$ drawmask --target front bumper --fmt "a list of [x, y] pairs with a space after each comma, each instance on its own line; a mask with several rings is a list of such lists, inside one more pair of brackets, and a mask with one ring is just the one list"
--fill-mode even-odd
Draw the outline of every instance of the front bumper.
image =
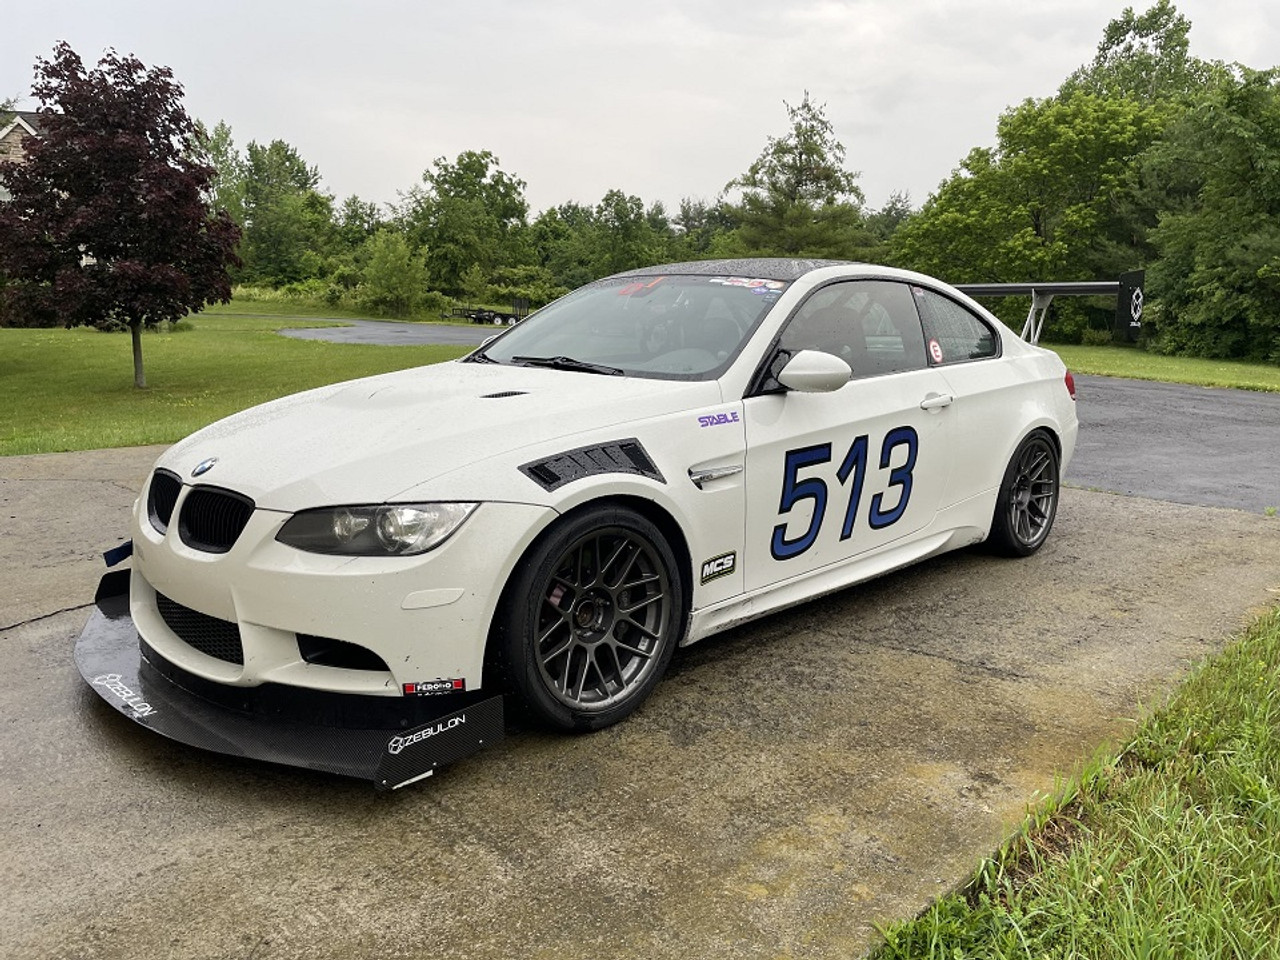
[[369, 780], [379, 789], [390, 790], [433, 775], [437, 769], [501, 740], [504, 731], [502, 698], [474, 692], [422, 698], [369, 696], [304, 690], [268, 683], [253, 687], [230, 686], [201, 678], [160, 657], [139, 635], [129, 611], [129, 570], [105, 574], [95, 597], [96, 607], [75, 646], [76, 666], [89, 686], [117, 711], [142, 726], [175, 741], [219, 753]]

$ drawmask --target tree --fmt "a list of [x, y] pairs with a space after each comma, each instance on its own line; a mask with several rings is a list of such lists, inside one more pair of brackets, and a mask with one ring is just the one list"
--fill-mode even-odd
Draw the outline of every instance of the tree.
[[813, 103], [807, 90], [800, 105], [794, 107], [784, 102], [791, 128], [782, 138], [769, 137], [764, 150], [745, 173], [726, 184], [726, 192], [741, 191], [741, 201], [733, 207], [733, 217], [740, 223], [732, 240], [717, 246], [724, 254], [847, 257], [870, 245], [870, 238], [864, 229], [862, 209], [865, 199], [856, 182], [859, 174], [844, 168], [845, 150], [820, 104]]
[[1062, 85], [1060, 93], [1086, 92], [1102, 96], [1121, 96], [1143, 101], [1182, 100], [1202, 89], [1219, 66], [1191, 57], [1189, 51], [1190, 21], [1178, 12], [1171, 0], [1159, 0], [1143, 14], [1136, 14], [1133, 8], [1125, 8], [1121, 16], [1109, 22], [1092, 61], [1074, 72]]
[[440, 156], [422, 176], [423, 185], [414, 187], [405, 196], [399, 214], [415, 244], [426, 251], [428, 269], [437, 287], [453, 295], [461, 292], [461, 277], [474, 264], [487, 274], [500, 267], [518, 264], [529, 259], [525, 245], [528, 205], [524, 198], [525, 182], [501, 170], [498, 158], [488, 151], [463, 151], [453, 163]]
[[316, 168], [307, 164], [294, 147], [278, 139], [265, 146], [252, 142], [247, 146], [244, 163], [243, 209], [242, 276], [245, 281], [280, 285], [318, 277], [325, 273], [327, 256], [334, 241], [333, 198], [320, 190], [320, 175]]
[[592, 265], [597, 277], [661, 262], [662, 241], [653, 224], [655, 218], [647, 214], [643, 202], [638, 196], [628, 195], [617, 189], [608, 190], [595, 209], [596, 257]]
[[1151, 270], [1150, 283], [1162, 302], [1158, 325], [1162, 349], [1198, 356], [1280, 361], [1280, 69], [1261, 72], [1242, 69], [1239, 76], [1222, 80], [1179, 119], [1142, 161], [1145, 178], [1161, 186], [1161, 219], [1151, 238], [1161, 257]]
[[596, 271], [595, 262], [598, 252], [595, 248], [596, 234], [595, 210], [573, 201], [541, 212], [529, 229], [529, 239], [535, 262], [549, 273], [555, 284], [572, 289], [596, 279], [600, 274]]
[[724, 202], [710, 203], [699, 199], [685, 197], [681, 200], [679, 212], [673, 222], [675, 233], [670, 245], [672, 261], [704, 259], [711, 256], [711, 250], [716, 238], [735, 229], [738, 225], [730, 208]]
[[881, 209], [866, 216], [866, 227], [877, 242], [886, 243], [899, 228], [914, 215], [909, 193], [901, 191], [894, 191]]
[[337, 220], [338, 239], [349, 249], [357, 248], [384, 226], [385, 221], [378, 204], [361, 200], [358, 196], [352, 194], [345, 199], [338, 211]]
[[[1142, 211], [1135, 208], [1133, 174], [1138, 158], [1157, 138], [1164, 124], [1159, 108], [1122, 97], [1105, 97], [1078, 91], [1043, 100], [1028, 100], [1004, 113], [998, 122], [996, 149], [976, 148], [917, 213], [895, 230], [889, 244], [892, 262], [957, 281], [1014, 282], [1111, 278], [1142, 265], [1149, 257]], [[1076, 337], [1088, 319], [1079, 304], [1061, 308], [1073, 318], [1068, 337]], [[1006, 303], [998, 308], [1011, 315], [1021, 307]]]
[[245, 194], [245, 164], [234, 144], [230, 127], [223, 121], [219, 121], [211, 133], [197, 121], [197, 127], [206, 144], [207, 160], [215, 172], [211, 186], [213, 208], [226, 210], [237, 224], [243, 226]]
[[421, 302], [426, 292], [427, 274], [423, 256], [413, 252], [402, 234], [390, 228], [383, 228], [372, 235], [365, 244], [367, 257], [359, 290], [359, 300], [381, 314], [408, 316]]
[[56, 45], [52, 60], [36, 59], [34, 94], [41, 103], [42, 136], [28, 142], [25, 162], [0, 164], [0, 179], [13, 198], [0, 205], [0, 272], [8, 277], [4, 293], [9, 320], [19, 326], [92, 325], [103, 329], [125, 325], [132, 335], [135, 386], [144, 388], [141, 330], [230, 299], [229, 266], [234, 265], [239, 230], [225, 211], [211, 211], [208, 202], [215, 171], [204, 159], [204, 144], [182, 105], [182, 90], [167, 67], [146, 68], [137, 58], [109, 52], [89, 71], [66, 42]]

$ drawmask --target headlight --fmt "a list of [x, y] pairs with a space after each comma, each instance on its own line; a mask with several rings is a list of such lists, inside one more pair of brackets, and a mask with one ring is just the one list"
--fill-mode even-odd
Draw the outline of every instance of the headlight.
[[287, 521], [276, 536], [276, 540], [304, 551], [326, 554], [369, 556], [414, 555], [429, 551], [450, 537], [476, 509], [477, 503], [445, 502], [433, 503], [330, 507], [299, 512]]

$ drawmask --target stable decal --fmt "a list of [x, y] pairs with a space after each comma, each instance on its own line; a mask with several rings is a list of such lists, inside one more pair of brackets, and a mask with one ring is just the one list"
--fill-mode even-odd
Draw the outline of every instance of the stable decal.
[[699, 416], [698, 419], [701, 428], [737, 423], [740, 422], [739, 415], [735, 410], [730, 412], [705, 415]]

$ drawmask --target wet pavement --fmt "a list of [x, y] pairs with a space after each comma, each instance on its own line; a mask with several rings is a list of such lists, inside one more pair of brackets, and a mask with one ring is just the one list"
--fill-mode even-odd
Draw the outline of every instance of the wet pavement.
[[280, 329], [279, 334], [297, 339], [390, 346], [428, 344], [477, 345], [503, 331], [506, 327], [495, 325], [475, 325], [357, 320], [341, 320], [330, 326]]

